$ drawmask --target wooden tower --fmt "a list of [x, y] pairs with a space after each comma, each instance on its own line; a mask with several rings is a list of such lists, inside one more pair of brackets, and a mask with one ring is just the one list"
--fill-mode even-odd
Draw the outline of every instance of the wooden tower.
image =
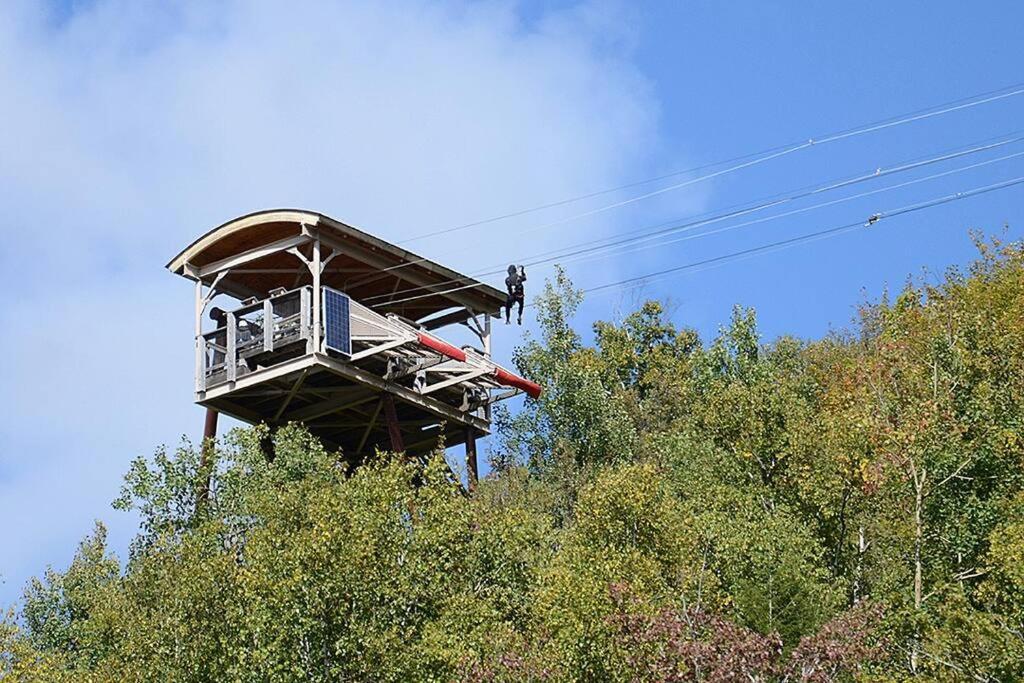
[[[242, 216], [215, 228], [188, 246], [167, 265], [168, 269], [195, 282], [195, 399], [200, 405], [250, 423], [282, 424], [299, 421], [328, 446], [338, 448], [353, 462], [381, 447], [418, 456], [433, 449], [442, 437], [448, 446], [465, 443], [471, 483], [476, 479], [475, 439], [490, 432], [490, 405], [522, 392], [538, 397], [541, 387], [495, 364], [491, 359], [491, 316], [499, 312], [505, 298], [501, 291], [321, 214], [300, 210], [272, 210]], [[436, 331], [459, 324], [471, 330], [480, 344], [458, 347], [443, 340]], [[233, 302], [224, 308], [210, 306], [213, 297], [226, 294]]]

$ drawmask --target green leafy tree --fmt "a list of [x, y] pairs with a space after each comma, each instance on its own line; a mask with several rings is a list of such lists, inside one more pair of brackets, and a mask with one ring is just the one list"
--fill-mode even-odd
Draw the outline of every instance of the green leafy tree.
[[63, 573], [49, 568], [42, 579], [32, 579], [25, 589], [21, 614], [28, 642], [36, 649], [70, 657], [88, 666], [94, 664], [105, 655], [111, 646], [110, 624], [104, 619], [103, 611], [110, 591], [119, 579], [120, 571], [119, 561], [107, 553], [107, 530], [97, 521], [93, 534], [82, 541], [69, 568]]
[[515, 362], [520, 371], [540, 384], [545, 389], [538, 400], [528, 402], [516, 416], [500, 409], [495, 417], [502, 440], [495, 463], [499, 470], [519, 463], [551, 482], [559, 493], [560, 514], [564, 517], [570, 514], [576, 492], [594, 467], [629, 459], [637, 440], [635, 426], [616, 387], [610, 384], [601, 362], [592, 349], [585, 348], [570, 322], [581, 300], [580, 292], [574, 289], [560, 268], [553, 283], [549, 281], [534, 303], [541, 334], [541, 340], [529, 340], [515, 353]]
[[[83, 541], [71, 565], [29, 583], [19, 610], [0, 619], [0, 680], [25, 681], [683, 681], [1006, 681], [1024, 676], [1024, 244], [989, 242], [971, 267], [863, 307], [855, 327], [815, 341], [761, 339], [753, 312], [737, 307], [729, 323], [708, 341], [669, 320], [661, 303], [649, 302], [617, 322], [598, 322], [589, 347], [571, 325], [581, 297], [561, 271], [536, 302], [542, 333], [517, 351], [517, 364], [546, 391], [517, 414], [500, 413], [497, 469], [467, 496], [439, 453], [423, 464], [383, 452], [355, 469], [296, 424], [269, 434], [263, 426], [236, 431], [205, 454], [188, 444], [132, 463], [116, 507], [137, 511], [142, 522], [125, 567], [109, 554], [102, 525]], [[267, 460], [263, 443], [273, 437], [275, 458]]]

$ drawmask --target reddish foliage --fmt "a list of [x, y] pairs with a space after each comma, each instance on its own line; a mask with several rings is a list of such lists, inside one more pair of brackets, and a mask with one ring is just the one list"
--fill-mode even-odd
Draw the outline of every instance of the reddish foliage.
[[662, 609], [651, 615], [633, 611], [632, 597], [624, 586], [612, 586], [612, 596], [619, 609], [610, 619], [617, 632], [620, 644], [626, 651], [628, 664], [636, 673], [635, 680], [668, 683], [699, 681], [718, 683], [768, 681], [775, 675], [783, 644], [777, 635], [764, 636], [718, 616], [699, 609], [676, 610]]
[[[786, 655], [778, 634], [764, 635], [705, 610], [663, 608], [652, 613], [644, 610], [641, 603], [626, 584], [614, 584], [609, 588], [615, 611], [608, 617], [622, 660], [636, 683], [831, 683], [882, 658], [885, 650], [874, 634], [882, 615], [881, 607], [862, 602], [822, 626], [816, 634], [805, 637]], [[489, 661], [468, 665], [459, 680], [481, 683], [548, 681], [558, 679], [556, 662], [545, 662], [540, 650], [523, 645], [522, 650], [504, 653]]]
[[471, 664], [465, 668], [459, 679], [465, 683], [501, 683], [507, 681], [515, 681], [519, 683], [547, 681], [554, 679], [554, 672], [536, 657], [528, 654], [507, 652], [500, 655], [492, 661]]
[[618, 643], [625, 651], [628, 666], [635, 672], [633, 680], [654, 683], [679, 683], [697, 681], [708, 683], [799, 681], [806, 683], [824, 683], [837, 680], [841, 674], [857, 670], [882, 656], [882, 649], [872, 643], [872, 632], [881, 617], [880, 609], [864, 604], [854, 607], [823, 626], [816, 635], [803, 638], [787, 658], [783, 658], [783, 644], [777, 634], [763, 635], [714, 614], [695, 608], [681, 610], [663, 609], [651, 614], [640, 611], [627, 587], [618, 584], [610, 589], [618, 611], [608, 619], [616, 631]]
[[867, 603], [860, 603], [827, 623], [813, 636], [804, 637], [790, 655], [787, 670], [787, 679], [809, 683], [826, 683], [836, 680], [841, 673], [858, 670], [866, 664], [880, 660], [885, 653], [881, 643], [871, 636], [881, 619], [882, 611], [880, 606]]

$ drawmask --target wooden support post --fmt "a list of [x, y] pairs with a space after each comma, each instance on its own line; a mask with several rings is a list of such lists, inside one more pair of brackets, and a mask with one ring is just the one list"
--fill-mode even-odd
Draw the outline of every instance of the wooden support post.
[[272, 352], [274, 349], [274, 326], [273, 303], [269, 298], [264, 301], [263, 310], [263, 347], [265, 352]]
[[204, 444], [207, 439], [216, 439], [218, 420], [219, 413], [215, 410], [211, 408], [207, 408], [206, 417], [204, 425]]
[[312, 308], [313, 348], [314, 352], [320, 352], [322, 348], [321, 334], [322, 328], [322, 307], [321, 274], [322, 270], [321, 253], [321, 243], [318, 235], [313, 242], [312, 259], [309, 267], [312, 269], [313, 288], [312, 295]]
[[225, 358], [226, 368], [226, 380], [233, 383], [237, 377], [237, 322], [236, 317], [233, 312], [227, 312], [226, 317], [226, 323], [227, 327], [226, 336], [226, 344], [227, 348]]
[[399, 425], [393, 396], [389, 392], [383, 395], [383, 406], [391, 443], [392, 451], [396, 453], [404, 451], [404, 445]]
[[491, 358], [491, 317], [489, 313], [484, 313], [484, 321], [482, 333], [482, 341], [484, 356], [489, 359]]
[[474, 492], [477, 486], [478, 478], [478, 465], [476, 441], [476, 436], [473, 428], [466, 428], [465, 433], [466, 437], [465, 444], [468, 489], [470, 493]]
[[300, 289], [300, 320], [301, 336], [307, 340], [306, 353], [311, 354], [316, 351], [313, 340], [311, 325], [311, 316], [312, 300], [311, 291], [306, 288]]
[[[492, 329], [492, 322], [490, 313], [484, 313], [484, 330], [483, 343], [485, 356], [489, 361], [492, 357], [492, 343], [491, 339]], [[491, 417], [491, 403], [487, 402], [477, 413], [483, 415], [481, 416], [490, 423]]]
[[202, 280], [196, 279], [195, 287], [194, 322], [195, 332], [195, 391], [205, 391], [205, 344], [202, 334], [202, 316], [205, 305], [202, 288]]
[[213, 468], [212, 461], [215, 454], [218, 418], [219, 413], [212, 408], [207, 408], [205, 419], [203, 437], [200, 454], [200, 476], [202, 477], [197, 494], [197, 512], [199, 507], [205, 506], [208, 501]]

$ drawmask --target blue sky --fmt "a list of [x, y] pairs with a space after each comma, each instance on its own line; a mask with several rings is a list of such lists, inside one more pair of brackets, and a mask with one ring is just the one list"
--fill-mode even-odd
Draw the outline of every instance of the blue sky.
[[[325, 212], [393, 240], [826, 134], [1024, 81], [1020, 3], [584, 2], [460, 3], [194, 2], [155, 4], [110, 0], [65, 3], [14, 0], [0, 4], [0, 231], [0, 281], [9, 295], [0, 313], [0, 519], [0, 606], [16, 600], [26, 579], [49, 565], [64, 566], [95, 518], [108, 522], [116, 548], [125, 548], [135, 521], [109, 507], [130, 459], [199, 432], [203, 413], [191, 404], [191, 288], [161, 267], [196, 235], [235, 215], [273, 206], [300, 206]], [[1019, 187], [901, 217], [840, 237], [651, 283], [641, 291], [610, 291], [587, 300], [578, 326], [623, 314], [639, 296], [668, 297], [677, 322], [711, 336], [737, 303], [755, 307], [767, 339], [786, 332], [812, 338], [849, 323], [860, 300], [972, 258], [968, 229], [1001, 230], [1021, 238], [1023, 189]], [[1022, 96], [819, 147], [616, 209], [538, 229], [670, 181], [415, 243], [417, 251], [466, 271], [509, 260], [880, 168], [1024, 129]], [[1022, 157], [891, 192], [701, 239], [568, 266], [578, 285], [589, 287], [861, 219], [882, 210], [1023, 175]], [[858, 187], [871, 189], [1024, 149], [1022, 144]], [[495, 344], [506, 359], [520, 330], [501, 327]], [[550, 270], [531, 271], [533, 288]]]

